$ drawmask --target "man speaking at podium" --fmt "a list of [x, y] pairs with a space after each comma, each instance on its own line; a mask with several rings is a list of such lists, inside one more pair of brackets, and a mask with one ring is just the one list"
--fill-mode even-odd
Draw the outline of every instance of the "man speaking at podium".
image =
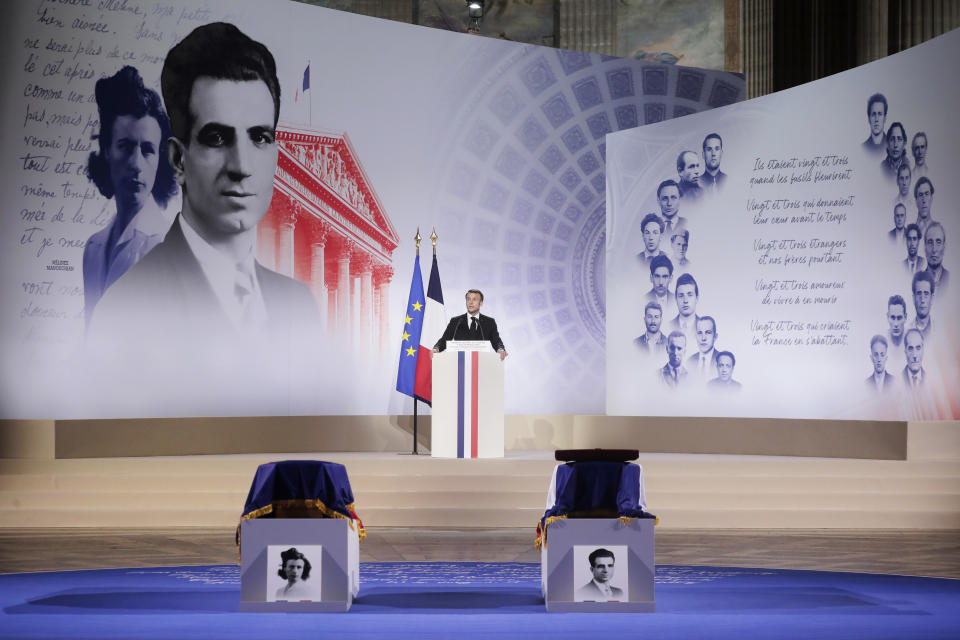
[[469, 289], [465, 296], [467, 313], [451, 318], [443, 334], [432, 349], [434, 354], [445, 350], [447, 341], [452, 340], [484, 340], [489, 341], [493, 348], [499, 354], [501, 362], [508, 355], [498, 333], [496, 322], [492, 317], [482, 315], [478, 312], [483, 303], [483, 293], [476, 289]]

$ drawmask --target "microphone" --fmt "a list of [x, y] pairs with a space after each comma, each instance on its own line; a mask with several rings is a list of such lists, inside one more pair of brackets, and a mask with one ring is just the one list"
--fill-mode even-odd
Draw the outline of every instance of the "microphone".
[[459, 328], [462, 318], [458, 317], [457, 323], [455, 327], [454, 331], [451, 337], [451, 340], [456, 340], [457, 332]]

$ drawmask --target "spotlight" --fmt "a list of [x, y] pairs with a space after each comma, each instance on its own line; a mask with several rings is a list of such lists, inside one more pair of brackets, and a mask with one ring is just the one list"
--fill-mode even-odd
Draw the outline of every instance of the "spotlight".
[[472, 31], [479, 32], [480, 23], [484, 15], [484, 10], [485, 0], [466, 0], [466, 4], [468, 12], [468, 16], [470, 21], [468, 31]]

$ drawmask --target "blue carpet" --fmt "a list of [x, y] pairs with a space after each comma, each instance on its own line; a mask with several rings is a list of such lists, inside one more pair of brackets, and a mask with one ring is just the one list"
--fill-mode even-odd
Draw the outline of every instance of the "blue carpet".
[[733, 640], [773, 638], [882, 639], [960, 639], [960, 580], [826, 572], [734, 568], [657, 566], [655, 614], [546, 614], [539, 591], [539, 565], [526, 563], [366, 563], [361, 565], [361, 591], [349, 614], [238, 614], [239, 570], [236, 566], [180, 567], [0, 575], [0, 638], [31, 639], [118, 639], [295, 638], [340, 637], [355, 640], [392, 638], [471, 639], [634, 637]]

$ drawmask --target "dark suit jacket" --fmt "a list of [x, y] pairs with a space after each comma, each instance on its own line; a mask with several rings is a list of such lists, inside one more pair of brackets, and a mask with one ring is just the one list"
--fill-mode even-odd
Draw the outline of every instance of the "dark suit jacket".
[[911, 268], [909, 262], [909, 258], [904, 259], [903, 264], [906, 271], [911, 275], [916, 272], [922, 271], [926, 269], [926, 263], [924, 257], [918, 255], [916, 259], [918, 267], [915, 271]]
[[668, 226], [667, 221], [664, 217], [664, 226], [663, 237], [669, 241], [679, 228], [689, 228], [687, 218], [684, 217], [677, 214]]
[[[715, 347], [712, 352], [706, 375], [708, 379], [718, 377], [719, 373], [717, 367], [717, 356], [718, 352]], [[700, 354], [698, 350], [686, 360], [686, 369], [691, 372], [698, 373], [699, 371], [699, 362]]]
[[688, 372], [682, 364], [677, 370], [677, 376], [675, 380], [669, 363], [668, 363], [658, 370], [658, 376], [663, 384], [669, 387], [676, 387], [685, 384]]
[[[677, 330], [681, 330], [680, 322], [679, 320], [680, 316], [678, 312], [678, 314], [672, 318], [669, 322], [668, 327], [670, 331]], [[694, 314], [694, 318], [691, 322], [695, 332], [696, 322], [700, 320], [701, 316]], [[696, 346], [695, 341], [692, 345], [689, 339], [687, 345], [688, 349]]]
[[871, 134], [862, 144], [862, 148], [871, 153], [879, 156], [885, 154], [886, 150], [886, 142], [875, 143]]
[[[599, 587], [591, 580], [590, 582], [577, 590], [576, 598], [586, 601], [608, 601], [607, 597], [603, 595]], [[609, 598], [613, 600], [622, 600], [624, 596], [623, 590], [617, 587], [610, 586], [611, 593]]]
[[[207, 337], [229, 340], [231, 335], [237, 335], [185, 239], [182, 229], [182, 219], [179, 215], [164, 240], [113, 284], [98, 304], [91, 321], [91, 335], [107, 341], [120, 336], [141, 336], [145, 340], [165, 339], [169, 343], [202, 342]], [[266, 335], [282, 337], [289, 332], [320, 327], [319, 311], [312, 294], [305, 284], [270, 270], [256, 262], [255, 269], [267, 314]]]
[[495, 351], [506, 350], [499, 335], [495, 319], [479, 313], [478, 319], [479, 329], [475, 332], [470, 331], [466, 313], [451, 318], [441, 338], [435, 343], [435, 348], [441, 351], [445, 351], [447, 340], [488, 340]]
[[687, 198], [689, 200], [694, 200], [699, 199], [703, 194], [703, 188], [698, 184], [680, 179], [679, 184], [679, 189], [683, 198]]
[[[901, 375], [903, 383], [905, 384], [907, 389], [912, 389], [911, 375], [908, 367], [904, 367]], [[926, 374], [925, 370], [922, 366], [919, 373], [919, 386], [923, 387], [926, 381]]]
[[934, 277], [935, 283], [935, 292], [940, 293], [942, 295], [946, 290], [949, 283], [949, 271], [943, 266], [942, 269], [939, 281], [936, 280], [936, 276], [928, 263], [925, 270], [929, 272]]
[[[885, 371], [882, 386], [884, 392], [893, 386], [895, 379], [893, 375]], [[865, 380], [865, 384], [868, 390], [876, 393], [878, 391], [875, 384], [873, 374], [872, 374]]]
[[723, 186], [726, 176], [727, 175], [719, 170], [715, 176], [706, 171], [700, 176], [700, 187], [706, 187], [714, 186], [718, 189]]
[[656, 353], [665, 352], [666, 346], [666, 337], [662, 332], [658, 332], [656, 337], [652, 342], [646, 333], [636, 338], [634, 342], [640, 348], [649, 353]]

